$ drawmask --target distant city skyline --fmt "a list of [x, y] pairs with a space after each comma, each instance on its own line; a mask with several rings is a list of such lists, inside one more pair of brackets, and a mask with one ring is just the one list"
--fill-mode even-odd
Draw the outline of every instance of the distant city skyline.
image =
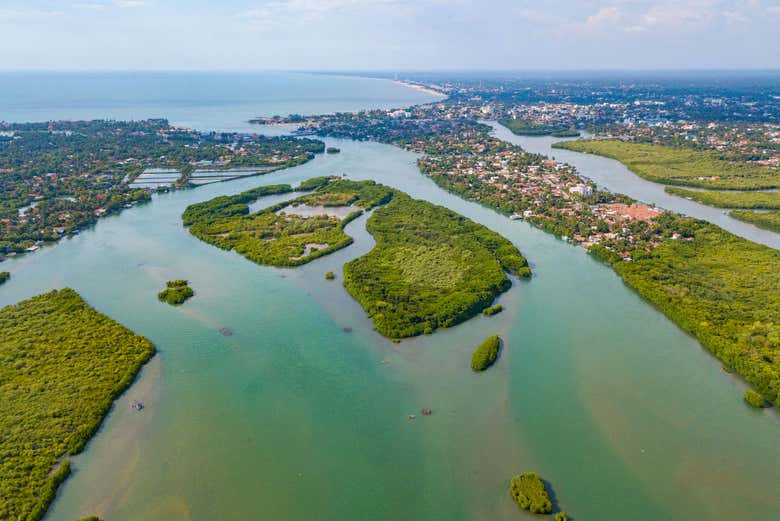
[[705, 69], [780, 68], [780, 0], [610, 0], [606, 1], [442, 0], [227, 0], [218, 3], [201, 0], [86, 0], [82, 1], [6, 0], [0, 8], [0, 69], [5, 70], [430, 70], [463, 70]]

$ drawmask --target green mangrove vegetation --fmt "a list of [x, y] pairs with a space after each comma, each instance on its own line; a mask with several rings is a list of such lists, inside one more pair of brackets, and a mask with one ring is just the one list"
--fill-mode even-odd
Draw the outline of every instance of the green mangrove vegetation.
[[131, 384], [140, 369], [155, 353], [155, 348], [147, 339], [136, 334], [91, 308], [70, 288], [48, 293], [0, 310], [0, 415], [0, 519], [34, 521], [41, 519], [55, 496], [57, 488], [70, 472], [68, 456], [78, 454], [96, 431], [117, 396]]
[[386, 337], [397, 339], [431, 332], [440, 327], [449, 327], [469, 319], [491, 305], [497, 295], [507, 290], [512, 285], [505, 272], [526, 277], [531, 274], [526, 260], [512, 243], [498, 234], [452, 211], [425, 201], [415, 200], [402, 193], [397, 193], [389, 204], [376, 210], [367, 223], [367, 229], [376, 241], [376, 246], [369, 253], [346, 264], [344, 268], [344, 285], [352, 296], [359, 301], [374, 322], [375, 329]]
[[6, 271], [2, 271], [1, 273], [0, 271], [0, 285], [1, 285], [10, 279], [10, 273]]
[[194, 290], [189, 285], [187, 280], [180, 279], [178, 280], [168, 281], [166, 284], [166, 289], [158, 293], [158, 299], [172, 305], [180, 305], [195, 295]]
[[[343, 227], [366, 210], [385, 203], [392, 198], [394, 190], [371, 181], [356, 182], [334, 178], [321, 177], [308, 180], [300, 185], [297, 189], [314, 191], [296, 199], [250, 214], [248, 204], [265, 195], [289, 192], [293, 189], [288, 185], [277, 185], [258, 188], [233, 196], [224, 196], [188, 207], [183, 214], [184, 225], [189, 227], [190, 232], [203, 241], [227, 250], [233, 250], [259, 264], [278, 266], [298, 266], [347, 246], [354, 240], [343, 232]], [[310, 215], [299, 215], [294, 208], [301, 207], [340, 207], [353, 208], [352, 212], [343, 219], [323, 212]]]
[[665, 191], [671, 194], [687, 198], [706, 205], [722, 208], [749, 209], [780, 209], [780, 192], [770, 192], [748, 191], [745, 192], [733, 191], [690, 190], [678, 187], [666, 187]]
[[501, 341], [499, 335], [492, 335], [485, 340], [473, 353], [471, 363], [472, 370], [476, 372], [480, 372], [485, 370], [494, 364], [498, 357]]
[[533, 123], [518, 119], [504, 118], [499, 120], [500, 124], [506, 127], [516, 135], [531, 136], [575, 137], [580, 136], [580, 132], [574, 129], [549, 125]]
[[503, 310], [503, 306], [499, 304], [487, 308], [482, 312], [486, 316], [492, 316], [496, 314], [501, 313]]
[[329, 271], [325, 274], [325, 279], [328, 280], [335, 280], [336, 277], [334, 273], [335, 272]]
[[766, 404], [766, 400], [758, 393], [752, 390], [747, 390], [744, 394], [743, 398], [746, 403], [752, 407], [757, 408], [764, 408]]
[[550, 514], [552, 511], [552, 503], [550, 499], [545, 485], [542, 479], [534, 472], [527, 472], [513, 477], [510, 484], [510, 492], [512, 497], [521, 508], [529, 511], [535, 514]]
[[562, 512], [557, 512], [554, 516], [554, 521], [568, 521], [568, 516], [566, 512], [560, 511]]
[[741, 162], [723, 159], [714, 151], [672, 147], [648, 143], [626, 142], [618, 140], [574, 140], [553, 144], [554, 147], [603, 156], [618, 160], [639, 176], [648, 180], [664, 184], [730, 190], [754, 190], [780, 188], [780, 174], [770, 169], [754, 166]]
[[775, 232], [780, 233], [780, 211], [754, 212], [747, 210], [734, 210], [729, 213], [729, 215], [735, 218], [752, 224], [760, 228]]
[[683, 329], [697, 338], [703, 346], [754, 386], [768, 400], [776, 403], [780, 390], [780, 269], [780, 251], [737, 237], [708, 222], [664, 213], [659, 219], [678, 221], [675, 229], [683, 229], [690, 240], [667, 240], [651, 252], [633, 252], [633, 262], [622, 262], [615, 253], [596, 247], [590, 249], [591, 253], [610, 263], [625, 282], [664, 313]]

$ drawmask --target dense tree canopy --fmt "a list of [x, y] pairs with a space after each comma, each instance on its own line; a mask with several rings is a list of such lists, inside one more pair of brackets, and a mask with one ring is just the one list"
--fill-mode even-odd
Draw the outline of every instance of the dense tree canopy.
[[79, 453], [99, 426], [115, 398], [131, 384], [142, 365], [154, 355], [155, 348], [149, 341], [92, 309], [70, 288], [45, 294], [0, 310], [0, 453], [0, 520], [25, 520], [38, 521], [55, 495], [58, 484], [70, 473], [67, 456]]
[[376, 330], [389, 338], [402, 338], [430, 332], [440, 327], [449, 327], [469, 319], [491, 305], [496, 296], [512, 285], [505, 272], [523, 276], [531, 275], [526, 260], [512, 243], [498, 234], [446, 208], [399, 194], [387, 205], [375, 211], [366, 227], [376, 240], [376, 248], [344, 266], [344, 285], [373, 319]]

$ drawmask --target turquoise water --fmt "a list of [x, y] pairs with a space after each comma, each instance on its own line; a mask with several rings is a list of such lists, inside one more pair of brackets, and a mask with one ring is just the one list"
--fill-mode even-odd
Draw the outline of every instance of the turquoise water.
[[[0, 291], [0, 306], [58, 287], [73, 286], [95, 307], [152, 340], [161, 351], [116, 406], [84, 454], [74, 458], [74, 475], [65, 483], [46, 520], [63, 521], [94, 513], [113, 521], [282, 519], [289, 520], [462, 520], [532, 519], [513, 505], [506, 490], [512, 474], [534, 469], [551, 482], [559, 504], [578, 520], [724, 520], [773, 519], [780, 510], [776, 487], [780, 474], [777, 413], [752, 411], [740, 401], [744, 385], [721, 371], [719, 364], [691, 339], [625, 287], [613, 273], [579, 249], [532, 228], [445, 193], [417, 172], [415, 155], [386, 145], [326, 140], [343, 150], [292, 170], [156, 196], [152, 202], [100, 221], [95, 227], [52, 248], [3, 264], [14, 276]], [[188, 204], [266, 184], [295, 183], [312, 176], [343, 173], [358, 179], [374, 179], [451, 208], [507, 236], [533, 263], [535, 278], [519, 282], [499, 300], [507, 311], [491, 318], [479, 317], [452, 329], [394, 345], [379, 336], [340, 283], [323, 277], [373, 246], [362, 217], [346, 228], [357, 241], [350, 247], [291, 271], [260, 266], [196, 240], [181, 227], [180, 214]], [[496, 367], [477, 376], [469, 370], [470, 353], [485, 336], [498, 332], [507, 345]], [[179, 309], [158, 303], [155, 293], [171, 278], [189, 278], [197, 296]], [[146, 402], [142, 413], [129, 407], [135, 399]], [[423, 406], [434, 409], [430, 418], [418, 414]], [[234, 336], [220, 336], [220, 327], [232, 328]]]

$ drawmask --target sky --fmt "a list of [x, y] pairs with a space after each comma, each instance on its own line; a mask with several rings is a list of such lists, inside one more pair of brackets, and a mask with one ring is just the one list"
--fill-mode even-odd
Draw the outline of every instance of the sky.
[[564, 69], [695, 69], [780, 68], [780, 0], [232, 0], [0, 0], [0, 69], [89, 70], [377, 70]]

